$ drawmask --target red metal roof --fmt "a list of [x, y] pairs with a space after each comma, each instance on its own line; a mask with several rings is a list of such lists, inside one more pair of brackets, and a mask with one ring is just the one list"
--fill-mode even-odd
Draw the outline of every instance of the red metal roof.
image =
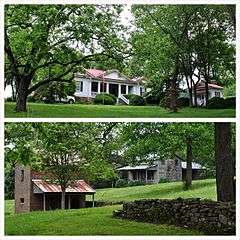
[[[74, 184], [66, 189], [66, 192], [75, 193], [95, 193], [96, 191], [92, 188], [83, 180], [78, 180], [74, 182]], [[33, 183], [43, 192], [45, 193], [62, 192], [60, 185], [49, 183], [41, 179], [32, 179]]]
[[100, 70], [96, 69], [86, 69], [86, 73], [92, 77], [98, 78], [103, 76], [105, 72], [105, 71]]

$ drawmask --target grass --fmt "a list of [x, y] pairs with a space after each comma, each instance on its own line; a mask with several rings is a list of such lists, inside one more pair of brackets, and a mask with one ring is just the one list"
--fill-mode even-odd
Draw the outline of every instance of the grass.
[[[143, 223], [126, 220], [117, 219], [112, 217], [112, 211], [121, 208], [120, 206], [107, 206], [109, 207], [93, 208], [89, 208], [74, 210], [59, 210], [43, 212], [34, 212], [15, 215], [13, 214], [6, 216], [5, 221], [5, 234], [8, 235], [201, 235], [202, 233], [193, 230], [167, 225], [156, 225], [147, 223]], [[8, 208], [9, 208], [10, 203], [7, 202]]]
[[[112, 215], [113, 210], [119, 209], [123, 206], [117, 205], [103, 207], [72, 210], [59, 210], [43, 212], [35, 212], [19, 214], [15, 215], [13, 211], [14, 200], [5, 201], [5, 234], [8, 235], [200, 235], [204, 234], [195, 230], [168, 225], [157, 225], [113, 218]], [[204, 180], [194, 181], [191, 189], [187, 191], [183, 191], [183, 187], [182, 182], [163, 183], [159, 184], [121, 188], [98, 189], [96, 195], [96, 200], [111, 201], [131, 201], [144, 198], [175, 198], [179, 197], [186, 198], [191, 198], [198, 197], [216, 200], [216, 188], [214, 179]]]
[[185, 198], [195, 198], [199, 197], [205, 199], [209, 199], [216, 200], [216, 188], [215, 179], [209, 179], [205, 180], [192, 181], [194, 182], [190, 190], [187, 191], [183, 191], [183, 182], [176, 182], [156, 184], [143, 186], [130, 187], [120, 188], [116, 188], [98, 189], [95, 198], [96, 200], [117, 202], [120, 201], [131, 201], [139, 199], [163, 198], [167, 199], [171, 199], [180, 197]]
[[178, 118], [187, 117], [191, 118], [196, 117], [204, 118], [211, 117], [217, 118], [220, 117], [222, 118], [227, 117], [235, 117], [235, 109], [215, 109], [193, 108], [185, 108], [181, 109], [176, 113], [172, 113], [163, 108], [156, 106], [128, 106], [118, 105], [110, 106], [87, 104], [71, 104], [73, 105], [65, 104], [55, 104], [33, 103], [28, 103], [28, 113], [18, 113], [14, 111], [15, 103], [7, 102], [5, 104], [5, 117], [9, 118], [30, 117], [42, 117], [47, 118], [52, 117], [59, 118], [57, 117], [66, 118], [106, 118], [104, 117], [113, 118], [121, 118], [123, 117], [128, 118], [133, 117], [138, 118], [142, 117], [155, 118], [173, 118], [180, 117]]

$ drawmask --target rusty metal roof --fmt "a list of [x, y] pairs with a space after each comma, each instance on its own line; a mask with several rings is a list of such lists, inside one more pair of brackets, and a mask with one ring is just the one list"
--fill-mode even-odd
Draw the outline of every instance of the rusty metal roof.
[[[60, 185], [55, 184], [47, 182], [41, 179], [32, 179], [33, 182], [35, 186], [37, 186], [42, 193], [57, 193], [62, 192]], [[96, 191], [92, 188], [83, 180], [78, 180], [74, 182], [74, 184], [66, 189], [66, 192], [69, 193], [95, 193]], [[39, 194], [39, 191], [38, 192]]]

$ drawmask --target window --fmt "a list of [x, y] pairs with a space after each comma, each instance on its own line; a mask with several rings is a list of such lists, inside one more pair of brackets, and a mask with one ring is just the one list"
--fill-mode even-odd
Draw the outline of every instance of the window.
[[24, 180], [24, 170], [21, 170], [21, 182], [25, 181]]
[[204, 95], [202, 95], [204, 94], [200, 95], [200, 99], [203, 100], [204, 100]]
[[121, 85], [121, 94], [126, 94], [126, 85]]
[[[100, 87], [100, 92], [106, 92], [106, 85], [108, 84], [101, 82]], [[104, 89], [103, 87], [104, 85]]]
[[77, 87], [77, 92], [83, 92], [83, 83], [84, 82], [81, 81], [77, 82], [77, 84], [76, 89]]
[[161, 165], [165, 165], [165, 160], [161, 160]]
[[20, 203], [23, 204], [24, 204], [24, 198], [20, 198]]
[[144, 88], [142, 87], [140, 87], [140, 95], [142, 96], [144, 92]]
[[220, 92], [216, 92], [215, 90], [215, 97], [220, 97]]
[[98, 92], [98, 82], [92, 82], [91, 85], [91, 91], [94, 92]]

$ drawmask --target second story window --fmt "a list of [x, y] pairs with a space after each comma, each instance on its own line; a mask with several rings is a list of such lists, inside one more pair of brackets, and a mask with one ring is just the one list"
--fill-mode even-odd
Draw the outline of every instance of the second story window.
[[24, 180], [24, 170], [21, 170], [21, 182], [25, 181]]

